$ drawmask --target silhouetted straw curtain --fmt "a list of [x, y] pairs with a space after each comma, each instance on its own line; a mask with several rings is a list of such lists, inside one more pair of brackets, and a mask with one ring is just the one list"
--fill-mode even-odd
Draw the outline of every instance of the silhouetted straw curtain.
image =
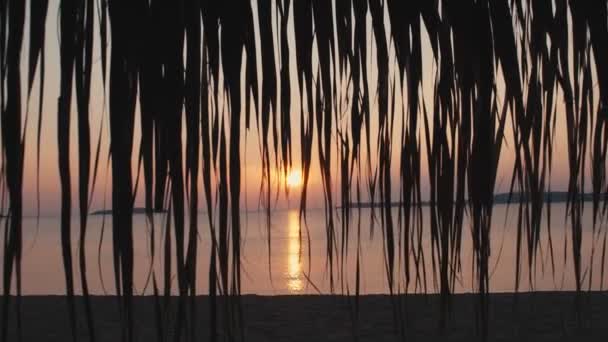
[[[331, 289], [345, 290], [344, 268], [350, 234], [357, 234], [356, 296], [359, 292], [360, 235], [376, 228], [351, 226], [352, 202], [371, 200], [384, 245], [387, 282], [390, 293], [398, 293], [412, 284], [423, 292], [431, 278], [438, 283], [444, 309], [463, 266], [460, 261], [462, 239], [472, 239], [480, 317], [486, 319], [493, 199], [503, 142], [509, 140], [513, 161], [509, 187], [526, 195], [516, 206], [518, 221], [515, 288], [520, 284], [523, 263], [532, 280], [543, 228], [549, 236], [548, 251], [554, 272], [551, 224], [541, 227], [541, 216], [551, 208], [544, 195], [550, 188], [553, 153], [567, 153], [568, 171], [569, 252], [574, 266], [577, 291], [592, 283], [592, 268], [587, 276], [581, 254], [585, 189], [592, 189], [593, 234], [599, 241], [603, 279], [607, 229], [600, 224], [606, 210], [606, 152], [608, 144], [608, 37], [607, 0], [566, 1], [490, 0], [257, 0], [59, 0], [57, 27], [46, 27], [46, 17], [55, 15], [48, 1], [0, 0], [2, 191], [7, 217], [3, 217], [3, 254], [2, 341], [7, 339], [8, 294], [16, 294], [16, 323], [20, 322], [24, 145], [37, 143], [39, 169], [41, 130], [45, 122], [55, 119], [61, 190], [61, 242], [72, 337], [76, 340], [75, 286], [82, 288], [88, 334], [95, 339], [94, 311], [88, 297], [85, 245], [88, 214], [100, 163], [111, 165], [112, 233], [114, 292], [118, 296], [124, 340], [133, 340], [133, 206], [136, 188], [142, 187], [150, 229], [163, 228], [164, 246], [149, 245], [152, 258], [160, 251], [167, 261], [162, 275], [149, 271], [158, 311], [167, 304], [173, 272], [177, 275], [177, 318], [173, 330], [157, 315], [159, 339], [171, 332], [195, 340], [198, 220], [197, 209], [205, 208], [211, 238], [209, 284], [211, 317], [209, 338], [215, 339], [220, 320], [237, 337], [242, 316], [238, 297], [241, 287], [241, 203], [243, 183], [242, 148], [246, 131], [257, 131], [262, 161], [261, 197], [269, 220], [274, 175], [300, 164], [305, 179], [300, 198], [300, 220], [305, 220], [311, 168], [317, 164], [322, 186], [326, 221], [326, 250]], [[103, 97], [109, 117], [109, 141], [90, 131], [91, 98]], [[45, 69], [60, 69], [58, 100], [44, 97]], [[58, 65], [48, 64], [46, 37], [58, 35]], [[79, 256], [72, 256], [72, 206], [77, 204]], [[77, 151], [70, 152], [70, 115], [76, 115]], [[163, 209], [171, 211], [162, 227], [154, 227], [153, 212]], [[95, 67], [101, 75], [101, 91], [92, 92], [92, 74]], [[567, 151], [554, 151], [556, 135], [567, 139]], [[423, 222], [421, 203], [430, 200], [429, 222]], [[37, 142], [25, 139], [28, 126], [37, 128]], [[43, 111], [43, 102], [57, 102], [57, 113]], [[39, 96], [37, 109], [28, 108], [31, 94]], [[70, 175], [70, 162], [75, 157], [79, 175]], [[423, 231], [430, 231], [430, 248], [424, 248]], [[79, 262], [80, 279], [74, 279], [73, 262]], [[398, 220], [394, 219], [391, 202], [398, 202]], [[99, 155], [101, 145], [109, 145], [109, 156]], [[556, 132], [556, 120], [566, 120], [561, 132]], [[139, 150], [133, 151], [134, 137], [140, 137]], [[71, 188], [78, 188], [78, 200], [71, 199]], [[430, 257], [432, 270], [423, 266]]]

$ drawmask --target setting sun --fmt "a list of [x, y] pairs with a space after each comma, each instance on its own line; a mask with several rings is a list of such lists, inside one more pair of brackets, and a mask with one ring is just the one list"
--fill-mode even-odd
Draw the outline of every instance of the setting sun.
[[287, 187], [292, 188], [296, 188], [302, 186], [303, 182], [303, 179], [302, 174], [300, 170], [291, 170], [287, 175], [286, 179], [286, 183]]

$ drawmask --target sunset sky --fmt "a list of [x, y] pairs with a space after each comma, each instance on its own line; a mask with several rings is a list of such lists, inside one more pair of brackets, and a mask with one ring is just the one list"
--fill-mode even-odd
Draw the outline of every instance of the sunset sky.
[[[47, 19], [45, 91], [41, 150], [40, 179], [41, 215], [55, 215], [59, 213], [60, 201], [56, 123], [57, 117], [57, 101], [59, 90], [59, 55], [57, 30], [58, 2], [51, 1]], [[108, 190], [112, 180], [106, 170], [109, 145], [108, 128], [107, 97], [102, 89], [99, 49], [99, 41], [95, 39], [95, 52], [91, 88], [91, 156], [94, 157], [100, 125], [104, 120], [99, 171], [91, 210], [100, 209], [103, 205], [104, 184]], [[251, 130], [243, 135], [241, 151], [244, 169], [242, 169], [242, 199], [250, 210], [258, 208], [262, 168], [257, 130], [253, 119]], [[27, 131], [24, 176], [24, 215], [36, 214], [36, 142], [38, 95], [38, 78], [35, 79], [33, 94], [29, 102], [29, 119]], [[563, 112], [558, 106], [558, 118], [556, 130], [551, 186], [553, 190], [566, 190], [568, 177], [567, 153]], [[295, 48], [291, 50], [292, 134], [292, 147], [294, 168], [300, 168], [300, 153], [299, 100], [295, 60]], [[514, 160], [511, 129], [507, 128], [495, 191], [500, 192], [508, 190]], [[427, 108], [432, 108], [431, 96], [436, 66], [429, 45], [427, 36], [423, 34], [423, 91]], [[313, 160], [309, 190], [309, 207], [321, 207], [323, 202], [322, 187], [319, 174], [315, 131], [315, 144], [313, 148]], [[76, 199], [77, 161], [76, 109], [72, 105], [71, 146], [71, 166], [73, 198]], [[394, 177], [398, 180], [399, 160], [400, 122], [397, 118], [393, 135], [394, 141], [392, 168]], [[28, 46], [28, 33], [26, 29], [22, 55], [23, 95], [25, 104]], [[374, 60], [373, 49], [369, 49], [368, 60], [371, 72], [369, 82], [373, 96], [377, 77]], [[133, 166], [134, 174], [137, 169], [137, 155], [139, 147], [139, 108], [137, 108]], [[334, 145], [332, 156], [333, 185], [338, 186], [337, 151]], [[293, 183], [288, 206], [296, 206], [299, 200], [299, 187]], [[427, 184], [427, 169], [426, 160], [423, 152], [422, 169], [424, 190]], [[389, 44], [391, 75], [395, 69], [394, 48]], [[140, 185], [136, 205], [142, 206], [143, 190]], [[288, 205], [283, 193], [276, 206], [283, 207]], [[398, 119], [403, 101], [402, 97], [396, 101]], [[423, 130], [418, 131], [422, 141], [421, 150], [425, 150]], [[391, 196], [398, 200], [399, 191], [396, 185]], [[501, 89], [501, 72], [498, 72], [499, 94], [503, 93]], [[290, 30], [290, 46], [294, 44], [293, 30]], [[377, 103], [373, 97], [372, 119]], [[373, 156], [376, 139], [371, 138]], [[363, 193], [366, 198], [365, 183], [361, 183]], [[106, 205], [110, 207], [109, 190], [106, 195], [108, 201]], [[254, 18], [257, 18], [256, 6], [252, 6], [254, 10]], [[205, 204], [201, 197], [200, 206], [204, 208]], [[373, 119], [372, 125], [377, 128], [377, 122]], [[347, 120], [340, 124], [346, 126]], [[372, 156], [373, 165], [376, 159]], [[336, 204], [339, 198], [336, 194]]]

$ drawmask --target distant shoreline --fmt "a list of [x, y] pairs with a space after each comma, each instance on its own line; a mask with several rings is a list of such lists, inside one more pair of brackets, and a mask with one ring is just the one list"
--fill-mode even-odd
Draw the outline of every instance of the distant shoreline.
[[[508, 193], [499, 193], [494, 195], [493, 200], [494, 204], [501, 205], [519, 203], [527, 199], [525, 196], [521, 196], [521, 193], [513, 193], [510, 202]], [[567, 192], [552, 192], [544, 194], [544, 203], [558, 203], [565, 203], [567, 200]], [[378, 201], [374, 202], [372, 207], [372, 202], [367, 201], [365, 202], [350, 202], [350, 209], [362, 209], [379, 208], [383, 207], [383, 202]], [[112, 215], [112, 209], [105, 210], [97, 210], [89, 213], [90, 216], [97, 216]], [[133, 209], [133, 215], [146, 215], [146, 209], [142, 207], [137, 207]], [[593, 200], [593, 194], [586, 193], [581, 195], [583, 201], [588, 202]], [[273, 208], [272, 211], [282, 211], [299, 210], [297, 206], [292, 208]], [[265, 211], [265, 209], [249, 208], [242, 211], [252, 213]], [[404, 202], [392, 202], [389, 207], [394, 208], [402, 206]], [[306, 210], [324, 210], [323, 207], [308, 206]], [[162, 210], [153, 210], [153, 214], [163, 214], [169, 212], [164, 209]], [[430, 205], [430, 201], [422, 201], [419, 205], [424, 207]], [[46, 214], [39, 217], [57, 217], [59, 214]], [[24, 218], [36, 218], [36, 215], [24, 215]], [[198, 213], [203, 214], [207, 212], [203, 209], [199, 209]], [[343, 206], [337, 205], [333, 209], [341, 209]], [[600, 200], [608, 194], [601, 193]], [[0, 218], [7, 218], [7, 215], [0, 215]], [[78, 213], [74, 211], [74, 216]], [[414, 202], [412, 206], [416, 205]]]
[[[113, 211], [111, 210], [98, 210], [90, 213], [88, 214], [93, 216], [100, 215], [111, 215]], [[146, 208], [136, 207], [138, 208], [133, 208], [133, 214], [136, 215], [146, 214]], [[167, 210], [161, 209], [163, 210], [152, 210], [153, 215], [154, 214], [159, 213], [167, 213]]]
[[[499, 193], [494, 195], [493, 200], [493, 204], [507, 204], [520, 203], [528, 200], [528, 197], [518, 191], [511, 194], [507, 193]], [[568, 199], [568, 192], [546, 192], [543, 199], [545, 203], [565, 203]], [[350, 208], [357, 208], [361, 209], [366, 208], [380, 208], [384, 206], [384, 202], [350, 202]], [[583, 201], [587, 202], [593, 200], [593, 193], [585, 193], [580, 195]], [[398, 207], [403, 205], [403, 202], [391, 202], [388, 207]], [[420, 206], [428, 206], [432, 203], [427, 200], [419, 203]], [[604, 196], [606, 194], [600, 194], [600, 196]], [[418, 205], [414, 203], [411, 205]]]

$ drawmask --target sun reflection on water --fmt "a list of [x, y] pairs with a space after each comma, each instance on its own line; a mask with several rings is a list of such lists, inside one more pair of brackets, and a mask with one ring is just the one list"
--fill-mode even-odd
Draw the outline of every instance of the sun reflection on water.
[[287, 267], [287, 287], [291, 293], [300, 293], [303, 289], [303, 282], [302, 267], [300, 255], [301, 249], [299, 234], [299, 218], [296, 210], [288, 212], [288, 244]]

